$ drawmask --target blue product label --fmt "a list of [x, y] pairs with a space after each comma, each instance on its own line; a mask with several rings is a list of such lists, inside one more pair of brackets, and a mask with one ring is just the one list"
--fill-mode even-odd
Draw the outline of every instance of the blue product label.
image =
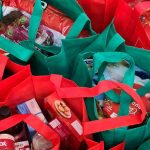
[[[24, 103], [17, 105], [18, 113], [23, 114], [30, 114], [30, 112], [26, 104]], [[30, 138], [30, 141], [32, 139], [36, 132], [35, 129], [34, 130], [31, 126], [27, 125]]]

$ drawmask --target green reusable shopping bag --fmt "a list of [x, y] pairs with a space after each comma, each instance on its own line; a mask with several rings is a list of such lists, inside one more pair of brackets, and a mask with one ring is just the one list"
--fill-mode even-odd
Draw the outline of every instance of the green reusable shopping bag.
[[[79, 54], [75, 62], [75, 63], [72, 75], [72, 79], [82, 86], [84, 85], [88, 86], [92, 86], [92, 78], [94, 74], [98, 71], [99, 80], [103, 80], [103, 72], [109, 62], [114, 62], [118, 62], [122, 60], [127, 60], [130, 65], [128, 72], [126, 72], [124, 76], [123, 83], [125, 83], [132, 87], [134, 79], [134, 61], [136, 65], [146, 71], [150, 71], [150, 66], [144, 65], [149, 63], [150, 52], [145, 50], [125, 45], [124, 40], [114, 29], [113, 25], [111, 23], [102, 34], [97, 37], [95, 41]], [[105, 140], [105, 148], [109, 148], [123, 141], [127, 141], [126, 142], [125, 150], [133, 150], [137, 148], [144, 140], [150, 137], [150, 130], [149, 126], [150, 120], [142, 126], [136, 128], [128, 129], [128, 127], [124, 128], [120, 128], [113, 130], [100, 133], [96, 134], [97, 140]], [[131, 99], [123, 92], [120, 97], [112, 91], [107, 93], [111, 99], [115, 102], [124, 104], [120, 106], [119, 115], [128, 115], [129, 106]], [[86, 99], [86, 105], [88, 113], [90, 120], [98, 120], [98, 114], [96, 108], [96, 104], [95, 100]], [[138, 94], [141, 96], [145, 95], [146, 93], [150, 91], [150, 83], [148, 82], [145, 86], [137, 90]], [[93, 60], [93, 69], [89, 70], [83, 59], [92, 58]], [[122, 57], [121, 54], [126, 54], [127, 57]], [[116, 56], [119, 60], [117, 61]], [[129, 59], [124, 59], [127, 58]]]
[[[75, 21], [68, 34], [66, 38], [67, 39], [62, 40], [62, 47], [50, 46], [43, 46], [39, 45], [34, 42], [35, 40], [36, 35], [40, 22], [42, 14], [39, 10], [41, 6], [40, 0], [37, 1], [39, 1], [37, 7], [34, 7], [34, 8], [30, 21], [29, 31], [28, 33], [29, 37], [28, 41], [22, 41], [20, 45], [14, 43], [2, 37], [0, 37], [0, 41], [1, 43], [0, 48], [4, 49], [10, 53], [9, 57], [14, 61], [18, 63], [23, 65], [30, 64], [31, 66], [32, 73], [35, 75], [41, 75], [53, 73], [57, 74], [61, 74], [66, 77], [68, 77], [70, 72], [69, 65], [70, 65], [67, 57], [65, 53], [65, 43], [66, 45], [65, 40], [69, 41], [67, 47], [67, 51], [74, 51], [73, 55], [77, 53], [78, 53], [78, 51], [83, 49], [93, 42], [97, 36], [93, 31], [91, 28], [90, 21], [89, 19], [77, 3], [73, 0], [67, 1], [67, 5], [66, 6], [66, 1], [58, 0], [51, 0], [47, 1], [49, 4], [59, 9], [66, 14]], [[78, 38], [79, 35], [84, 27], [91, 33], [91, 36], [86, 38]], [[46, 56], [39, 51], [34, 49], [34, 45], [35, 46], [50, 53], [49, 54], [51, 55], [47, 56]], [[37, 21], [34, 20], [36, 19]]]
[[148, 139], [148, 140], [144, 142], [139, 146], [137, 150], [149, 150], [150, 148], [150, 139]]
[[[119, 143], [123, 141], [127, 142], [126, 143], [125, 146], [125, 150], [136, 150], [139, 145], [145, 140], [150, 137], [150, 126], [149, 128], [150, 123], [150, 119], [142, 125], [138, 127], [134, 127], [130, 129], [127, 128], [129, 127], [119, 128], [114, 130], [102, 132], [97, 134], [97, 140], [104, 140], [106, 149]], [[125, 53], [119, 52], [98, 52], [94, 54], [93, 59], [93, 76], [98, 70], [98, 74], [99, 80], [103, 80], [104, 79], [103, 74], [104, 71], [108, 62], [110, 63], [114, 63], [119, 62], [122, 60], [128, 61], [129, 65], [129, 69], [127, 70], [125, 74], [122, 82], [127, 84], [131, 86], [133, 85], [134, 77], [134, 62], [132, 58], [132, 57]], [[124, 93], [122, 92], [120, 99], [118, 97], [118, 103], [119, 101], [120, 105], [119, 115], [128, 115], [129, 108], [130, 102], [131, 99]], [[85, 100], [88, 113], [90, 120], [98, 120], [98, 115], [96, 107], [96, 100], [87, 99]], [[140, 95], [141, 96], [145, 95], [145, 93], [150, 89], [148, 86], [144, 86], [145, 89], [141, 88], [137, 91]], [[109, 93], [110, 98], [112, 93]]]

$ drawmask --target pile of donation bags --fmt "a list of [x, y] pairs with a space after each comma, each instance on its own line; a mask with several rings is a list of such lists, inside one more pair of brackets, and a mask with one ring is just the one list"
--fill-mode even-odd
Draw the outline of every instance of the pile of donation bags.
[[[149, 45], [149, 10], [150, 2], [146, 1], [137, 1], [117, 0], [113, 1], [109, 0], [103, 1], [92, 1], [88, 2], [71, 0], [66, 1], [62, 0], [2, 0], [0, 8], [0, 79], [0, 149], [7, 150], [74, 150], [148, 150], [150, 145], [150, 67], [149, 60], [150, 56]], [[100, 22], [99, 26], [94, 18], [103, 14], [103, 19], [99, 18]], [[110, 17], [108, 12], [113, 12]], [[103, 8], [100, 12], [96, 10]], [[124, 15], [125, 11], [128, 15]], [[91, 12], [95, 10], [95, 13]]]

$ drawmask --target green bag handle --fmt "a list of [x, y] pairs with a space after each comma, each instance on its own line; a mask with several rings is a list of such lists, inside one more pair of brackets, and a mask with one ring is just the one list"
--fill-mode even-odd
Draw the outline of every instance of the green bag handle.
[[[116, 63], [120, 62], [124, 60], [128, 62], [129, 63], [129, 67], [125, 74], [123, 79], [123, 83], [125, 83], [132, 87], [134, 83], [134, 76], [135, 72], [134, 67], [134, 61], [132, 57], [125, 53], [121, 52], [105, 52], [101, 53], [95, 53], [93, 59], [93, 77], [98, 70], [98, 79], [99, 81], [104, 80], [104, 78], [103, 73], [108, 63]], [[119, 115], [127, 115], [129, 111], [128, 109], [129, 109], [130, 99], [126, 97], [127, 96], [126, 93], [122, 92], [120, 98], [120, 103], [122, 103], [125, 98], [125, 96], [128, 101], [126, 101], [126, 105], [121, 105], [123, 108], [120, 107]], [[114, 102], [119, 102], [117, 101], [116, 101], [116, 97], [119, 95], [112, 91], [108, 91], [110, 92], [107, 92], [107, 96], [110, 97]]]
[[90, 20], [89, 19], [85, 13], [81, 13], [74, 23], [70, 29], [69, 33], [68, 33], [66, 38], [68, 39], [71, 38], [77, 38], [81, 32], [84, 27], [87, 27], [88, 30], [89, 28], [89, 30], [92, 35], [95, 34], [96, 34], [92, 29]]
[[123, 38], [117, 33], [113, 35], [111, 39], [107, 42], [106, 43], [107, 38], [106, 34], [108, 34], [109, 31], [111, 27], [111, 25], [109, 25], [104, 32], [105, 32], [107, 33], [105, 34], [99, 34], [99, 35], [94, 42], [87, 47], [83, 52], [92, 51], [98, 51], [97, 48], [99, 49], [99, 53], [101, 50], [101, 52], [105, 51], [107, 52], [111, 52], [116, 51], [117, 48], [122, 45], [124, 46], [126, 44], [124, 44], [125, 42]]
[[107, 52], [113, 52], [117, 50], [117, 49], [120, 45], [124, 45], [125, 43], [125, 41], [117, 32], [110, 40], [104, 51]]
[[103, 32], [102, 34], [99, 34], [98, 38], [95, 38], [97, 39], [84, 50], [85, 51], [93, 51], [99, 47], [100, 50], [101, 48], [103, 52], [107, 45], [107, 36], [111, 27], [111, 23]]
[[120, 36], [121, 35], [115, 32], [113, 23], [112, 23], [103, 31], [104, 32], [100, 35], [105, 42], [103, 43], [105, 43], [104, 47], [104, 51], [107, 52], [113, 52], [117, 50], [117, 49], [120, 45], [124, 45], [125, 44], [125, 40]]
[[129, 64], [129, 69], [127, 70], [123, 79], [123, 83], [125, 83], [129, 85], [129, 86], [133, 86], [134, 78], [135, 71], [134, 70], [134, 61], [132, 57], [125, 53], [121, 52], [102, 52], [104, 53], [98, 52], [100, 53], [95, 53], [93, 59], [93, 65], [94, 63], [93, 70], [93, 76], [98, 70], [98, 74], [99, 80], [104, 80], [104, 78], [103, 74], [106, 67], [108, 63], [118, 63], [124, 60], [125, 62], [126, 60]]
[[53, 54], [54, 55], [58, 54], [61, 50], [61, 48], [53, 45], [52, 46], [48, 46], [40, 45], [34, 42], [34, 43], [28, 40], [23, 40], [25, 41], [21, 41], [20, 44], [22, 46], [27, 48], [28, 49], [33, 49], [32, 52], [33, 50], [33, 54], [34, 52], [34, 46], [36, 46], [36, 47], [46, 51]]
[[30, 59], [34, 52], [34, 51], [31, 50], [21, 46], [21, 45], [15, 43], [1, 36], [0, 37], [0, 47], [17, 58], [25, 62], [26, 62]]
[[[19, 45], [15, 43], [14, 43], [7, 39], [2, 37], [1, 35], [0, 38], [0, 43], [1, 41], [0, 47], [14, 56], [19, 59], [25, 62], [26, 62], [30, 59], [34, 52], [33, 51]], [[41, 0], [36, 0], [31, 17], [29, 28], [29, 37], [30, 35], [29, 39], [35, 41], [35, 39], [38, 28], [42, 15], [42, 9]], [[36, 28], [33, 28], [34, 27]]]
[[33, 41], [31, 42], [35, 42], [37, 32], [40, 25], [40, 24], [42, 17], [43, 12], [41, 0], [36, 0], [36, 2], [35, 2], [31, 17], [29, 22], [28, 33], [28, 40]]

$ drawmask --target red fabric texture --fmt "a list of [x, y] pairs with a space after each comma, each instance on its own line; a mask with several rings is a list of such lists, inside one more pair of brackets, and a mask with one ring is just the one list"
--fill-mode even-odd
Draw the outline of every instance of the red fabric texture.
[[148, 49], [150, 49], [150, 34], [149, 36], [150, 27], [144, 27], [141, 22], [140, 20], [140, 16], [149, 8], [150, 8], [150, 2], [146, 1], [135, 3], [131, 5], [130, 1], [120, 0], [115, 14], [114, 21], [115, 26], [117, 31], [125, 38], [127, 44], [138, 47]]
[[114, 16], [116, 8], [117, 8], [117, 5], [119, 0], [78, 0], [79, 3], [86, 13], [91, 20], [93, 29], [97, 32], [99, 33], [103, 31], [106, 27], [112, 20]]

